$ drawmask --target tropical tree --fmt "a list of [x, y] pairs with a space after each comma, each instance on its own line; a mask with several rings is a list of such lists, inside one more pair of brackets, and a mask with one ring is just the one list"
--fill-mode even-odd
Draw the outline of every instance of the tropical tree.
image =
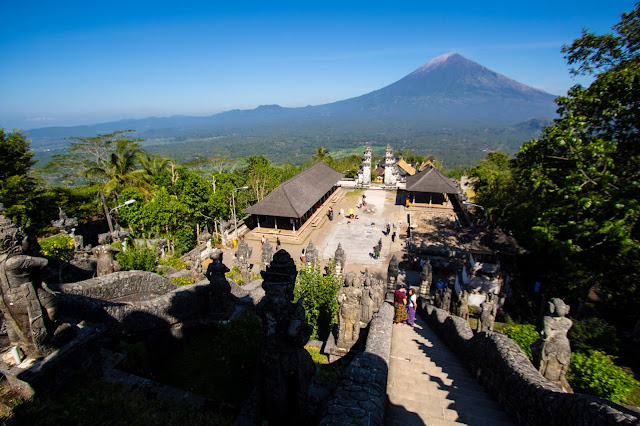
[[4, 129], [0, 127], [0, 202], [4, 205], [7, 215], [19, 225], [26, 225], [30, 223], [29, 212], [33, 210], [34, 204], [34, 191], [36, 187], [36, 182], [30, 173], [31, 167], [37, 162], [33, 159], [34, 153], [29, 149], [30, 142], [26, 139], [26, 135], [19, 130], [7, 133]]
[[639, 142], [640, 104], [640, 2], [632, 12], [624, 13], [613, 34], [597, 35], [584, 31], [581, 37], [562, 49], [575, 74], [593, 74], [594, 80], [590, 87], [574, 86], [566, 96], [557, 99], [560, 117], [536, 139], [524, 144], [514, 161], [514, 176], [519, 193], [528, 199], [528, 214], [521, 217], [522, 222], [529, 225], [527, 233], [520, 233], [540, 253], [546, 253], [550, 261], [563, 266], [565, 273], [555, 279], [558, 290], [580, 287], [597, 288], [614, 309], [637, 302], [640, 297], [637, 285], [640, 248], [639, 222], [640, 218], [640, 146]]
[[144, 185], [145, 170], [138, 168], [138, 160], [140, 153], [137, 142], [125, 139], [117, 139], [115, 150], [111, 152], [108, 161], [101, 161], [84, 170], [84, 175], [89, 178], [97, 178], [105, 181], [103, 189], [107, 195], [118, 188], [137, 184]]

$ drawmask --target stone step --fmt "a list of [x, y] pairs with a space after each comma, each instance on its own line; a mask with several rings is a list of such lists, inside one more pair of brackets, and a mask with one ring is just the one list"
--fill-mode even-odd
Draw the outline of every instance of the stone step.
[[498, 421], [510, 422], [511, 418], [501, 410], [500, 406], [494, 401], [465, 396], [466, 397], [454, 396], [450, 395], [445, 399], [435, 396], [423, 395], [419, 393], [407, 394], [405, 393], [402, 397], [390, 395], [390, 403], [401, 404], [405, 404], [410, 401], [418, 403], [423, 409], [438, 412], [442, 410], [451, 410], [467, 414], [471, 413], [473, 416], [494, 419]]
[[425, 371], [419, 368], [411, 368], [391, 367], [394, 369], [390, 371], [389, 378], [398, 381], [404, 380], [408, 383], [418, 383], [422, 382], [429, 383], [438, 383], [445, 386], [466, 387], [471, 390], [479, 392], [485, 392], [478, 383], [468, 376], [460, 377], [453, 376], [441, 371], [434, 369], [430, 369]]
[[[475, 415], [473, 411], [458, 410], [430, 405], [426, 404], [422, 401], [405, 401], [402, 405], [406, 411], [417, 414], [422, 419], [437, 419], [452, 422], [456, 422], [464, 424], [477, 425], [513, 425], [510, 419], [505, 413], [491, 413], [488, 415], [475, 411], [480, 415]], [[427, 420], [424, 422], [429, 425], [433, 423]]]

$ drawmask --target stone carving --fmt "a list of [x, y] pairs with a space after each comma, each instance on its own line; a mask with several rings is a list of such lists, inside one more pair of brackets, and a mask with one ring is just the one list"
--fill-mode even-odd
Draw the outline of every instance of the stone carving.
[[482, 311], [478, 320], [477, 329], [478, 332], [485, 332], [492, 331], [494, 326], [495, 318], [497, 311], [497, 304], [494, 300], [494, 293], [487, 293], [487, 297], [485, 301], [480, 305]]
[[469, 313], [469, 309], [468, 304], [469, 294], [467, 290], [462, 290], [459, 297], [458, 304], [457, 315], [465, 320], [468, 319]]
[[252, 249], [246, 242], [243, 237], [238, 245], [236, 253], [235, 264], [240, 270], [241, 278], [245, 283], [249, 283], [251, 280], [250, 265], [250, 260], [252, 253]]
[[223, 264], [223, 253], [219, 249], [211, 253], [211, 257], [212, 262], [209, 264], [205, 273], [205, 277], [209, 280], [210, 284], [209, 294], [210, 296], [210, 312], [213, 314], [225, 314], [229, 308], [228, 303], [231, 292], [231, 287], [225, 275], [230, 269]]
[[315, 265], [317, 261], [318, 263], [319, 258], [319, 254], [317, 248], [314, 246], [312, 241], [310, 240], [309, 244], [305, 252], [305, 259], [304, 264], [307, 265]]
[[51, 225], [55, 228], [59, 229], [72, 236], [75, 230], [75, 228], [78, 224], [77, 218], [70, 218], [63, 212], [61, 208], [59, 208], [59, 220], [51, 220]]
[[571, 352], [570, 343], [567, 337], [567, 333], [572, 326], [572, 321], [565, 316], [569, 313], [570, 307], [564, 303], [563, 299], [556, 298], [552, 298], [548, 305], [549, 314], [544, 316], [543, 321], [543, 330], [541, 333], [540, 339], [531, 346], [534, 364], [543, 376], [558, 386], [566, 390], [571, 388], [566, 379], [566, 373], [569, 367]]
[[378, 308], [384, 299], [384, 287], [382, 293], [380, 290], [380, 285], [379, 280], [375, 279], [376, 278], [371, 278], [370, 283], [370, 296], [372, 300], [373, 304], [373, 312], [377, 311]]
[[105, 233], [103, 234], [99, 234], [98, 241], [100, 245], [92, 249], [93, 254], [97, 256], [97, 261], [96, 272], [98, 277], [104, 276], [116, 272], [120, 271], [121, 267], [119, 263], [115, 259], [115, 254], [121, 251], [110, 245], [112, 241], [112, 237], [110, 233]]
[[371, 278], [365, 275], [362, 289], [361, 300], [361, 314], [360, 321], [365, 324], [368, 324], [371, 320], [373, 316], [374, 312], [377, 307], [374, 306], [373, 293], [375, 292], [371, 285]]
[[395, 255], [393, 255], [390, 261], [388, 266], [387, 277], [387, 287], [389, 291], [394, 292], [395, 288], [398, 278], [399, 270], [399, 266], [398, 261]]
[[261, 261], [261, 262], [265, 269], [266, 271], [266, 267], [272, 262], [274, 254], [274, 249], [273, 247], [267, 239], [262, 246]]
[[335, 274], [338, 276], [342, 276], [342, 275], [344, 271], [346, 260], [346, 255], [341, 245], [341, 243], [339, 243], [334, 256], [335, 268]]
[[266, 271], [261, 272], [264, 281], [262, 285], [265, 291], [265, 295], [258, 308], [263, 330], [260, 358], [259, 379], [258, 387], [259, 391], [261, 417], [270, 424], [307, 424], [308, 387], [316, 368], [309, 354], [304, 348], [311, 334], [311, 327], [305, 322], [305, 311], [300, 298], [296, 304], [292, 303], [297, 272], [294, 261], [284, 249], [275, 253], [272, 261]]
[[450, 312], [451, 303], [452, 295], [452, 291], [449, 285], [445, 285], [441, 292], [440, 303], [440, 308], [448, 312]]
[[419, 296], [425, 298], [430, 295], [430, 289], [432, 282], [432, 268], [429, 260], [426, 260], [426, 263], [423, 265], [420, 276], [421, 281], [419, 291]]
[[340, 348], [349, 350], [358, 339], [360, 330], [359, 324], [361, 313], [360, 301], [362, 294], [362, 290], [355, 285], [357, 280], [355, 272], [350, 272], [346, 275], [345, 284], [341, 289], [338, 295], [338, 301], [340, 305], [338, 315], [338, 336], [336, 346]]
[[0, 303], [10, 343], [23, 351], [27, 356], [38, 357], [44, 356], [53, 349], [50, 345], [53, 339], [53, 334], [56, 328], [56, 312], [54, 295], [42, 286], [39, 274], [41, 270], [47, 266], [48, 262], [45, 258], [38, 256], [39, 247], [33, 235], [26, 236], [22, 229], [17, 228], [0, 214], [0, 288], [1, 292]]

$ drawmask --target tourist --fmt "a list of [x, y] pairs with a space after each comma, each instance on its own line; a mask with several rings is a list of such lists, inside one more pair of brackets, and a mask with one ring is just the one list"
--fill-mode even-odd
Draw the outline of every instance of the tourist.
[[261, 245], [264, 246], [265, 240], [264, 236], [262, 236], [261, 239]]
[[381, 251], [382, 248], [382, 239], [380, 238], [378, 242], [378, 246]]
[[408, 292], [407, 313], [407, 323], [412, 326], [414, 325], [416, 316], [417, 302], [417, 297], [413, 288], [409, 288]]
[[390, 235], [391, 229], [391, 224], [389, 221], [386, 226], [386, 234], [387, 236]]
[[407, 298], [405, 292], [401, 285], [398, 285], [394, 293], [394, 324], [401, 323], [406, 324], [407, 318], [407, 308], [406, 310]]
[[396, 235], [396, 231], [394, 227], [394, 229], [391, 237], [393, 243], [394, 242], [395, 242]]
[[302, 250], [300, 259], [301, 259], [303, 266], [305, 263], [305, 249], [303, 248]]
[[277, 237], [276, 242], [276, 251], [279, 251], [281, 247], [281, 242], [279, 238], [280, 237]]
[[367, 204], [366, 199], [366, 195], [363, 194], [362, 197], [362, 205], [366, 206]]
[[362, 206], [362, 199], [359, 199], [358, 202], [357, 207], [359, 210]]

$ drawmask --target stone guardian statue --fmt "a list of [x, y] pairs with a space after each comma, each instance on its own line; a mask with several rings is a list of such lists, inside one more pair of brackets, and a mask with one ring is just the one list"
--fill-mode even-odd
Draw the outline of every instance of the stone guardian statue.
[[571, 355], [570, 343], [567, 334], [572, 325], [572, 321], [565, 316], [569, 313], [570, 308], [562, 299], [556, 298], [552, 298], [548, 305], [549, 314], [543, 317], [543, 329], [539, 340], [534, 343], [531, 347], [533, 358], [533, 362], [542, 375], [562, 389], [567, 390], [571, 389], [566, 379], [566, 373], [569, 367]]

